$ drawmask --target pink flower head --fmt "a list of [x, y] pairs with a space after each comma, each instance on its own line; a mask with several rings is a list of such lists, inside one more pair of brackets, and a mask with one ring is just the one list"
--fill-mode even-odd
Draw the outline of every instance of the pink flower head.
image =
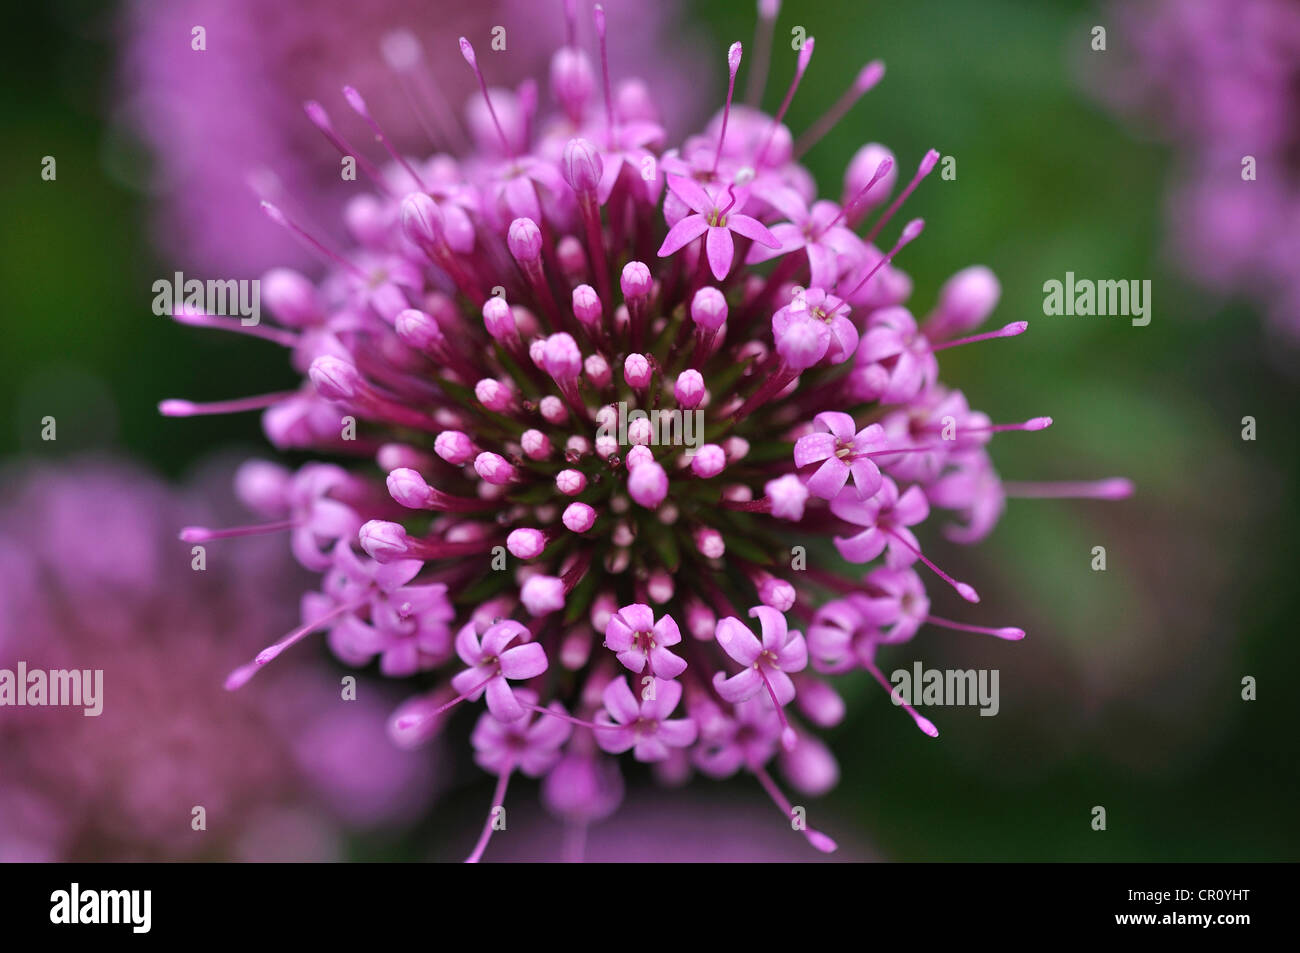
[[649, 606], [640, 603], [624, 606], [612, 615], [605, 630], [605, 646], [616, 653], [620, 662], [632, 672], [639, 673], [648, 668], [655, 676], [666, 679], [674, 679], [686, 669], [686, 661], [668, 651], [668, 647], [678, 644], [682, 639], [676, 620], [670, 615], [663, 615], [656, 623], [653, 611]]
[[547, 670], [548, 664], [545, 652], [539, 644], [528, 641], [529, 635], [527, 628], [512, 620], [505, 620], [488, 626], [481, 636], [478, 625], [472, 621], [464, 626], [456, 637], [456, 653], [468, 668], [453, 677], [451, 686], [474, 702], [486, 692], [488, 708], [494, 718], [502, 722], [513, 722], [523, 717], [527, 712], [517, 699], [509, 684], [509, 680], [519, 681], [534, 678]]
[[521, 705], [536, 705], [538, 698], [534, 692], [521, 689], [516, 692], [522, 714], [516, 718], [501, 721], [490, 708], [481, 715], [470, 738], [475, 754], [475, 762], [486, 771], [501, 776], [518, 769], [530, 777], [541, 777], [547, 774], [560, 759], [562, 747], [572, 733], [572, 726], [565, 718], [564, 708], [554, 701], [547, 708], [548, 713], [532, 713]]
[[929, 513], [929, 505], [923, 490], [917, 486], [910, 487], [901, 494], [892, 478], [884, 477], [876, 495], [864, 500], [854, 493], [843, 491], [831, 502], [831, 510], [837, 517], [864, 529], [850, 537], [835, 537], [834, 544], [844, 558], [857, 563], [870, 562], [888, 548], [887, 563], [894, 568], [909, 566], [917, 559], [919, 544], [909, 528], [925, 520]]
[[342, 610], [347, 610], [330, 628], [330, 643], [340, 657], [361, 667], [378, 654], [382, 673], [398, 678], [442, 664], [450, 649], [450, 623], [454, 615], [444, 584], [408, 585], [423, 567], [419, 560], [398, 560], [384, 564], [370, 559], [361, 560], [347, 543], [340, 542], [334, 550], [334, 567], [324, 580], [324, 595], [310, 594], [303, 601], [304, 622], [336, 615]]
[[794, 301], [778, 310], [772, 318], [773, 333], [779, 347], [793, 348], [795, 340], [807, 339], [806, 354], [801, 350], [801, 357], [793, 360], [787, 357], [787, 361], [801, 368], [810, 366], [825, 358], [831, 364], [844, 363], [852, 357], [858, 348], [859, 334], [840, 298], [828, 294], [820, 288], [815, 287], [798, 293]]
[[807, 649], [802, 633], [789, 631], [784, 615], [773, 607], [761, 605], [751, 608], [748, 615], [759, 619], [762, 635], [761, 643], [747, 625], [732, 616], [718, 621], [715, 636], [718, 643], [733, 660], [744, 667], [743, 671], [728, 678], [722, 671], [714, 674], [714, 687], [725, 700], [735, 703], [753, 697], [766, 688], [779, 706], [787, 705], [795, 697], [795, 688], [787, 673], [802, 671], [808, 663]]
[[[318, 108], [312, 123], [367, 176], [335, 236], [270, 205], [266, 217], [323, 259], [321, 280], [277, 277], [274, 323], [242, 331], [280, 343], [306, 379], [299, 391], [208, 404], [166, 402], [169, 417], [260, 408], [274, 444], [335, 461], [296, 479], [276, 467], [249, 470], [246, 493], [267, 523], [186, 533], [205, 539], [288, 532], [301, 562], [326, 576], [323, 591], [305, 600], [302, 625], [229, 677], [232, 689], [308, 633], [327, 630], [334, 653], [357, 665], [379, 656], [386, 674], [431, 670], [429, 694], [403, 718], [403, 738], [433, 736], [467, 700], [488, 697], [474, 740], [479, 762], [498, 775], [497, 805], [515, 768], [544, 775], [563, 762], [592, 804], [564, 803], [565, 817], [597, 818], [610, 800], [590, 759], [608, 742], [655, 760], [661, 780], [744, 768], [787, 815], [792, 810], [765, 766], [778, 742], [798, 784], [815, 791], [833, 780], [834, 764], [807, 734], [835, 714], [824, 690], [787, 711], [810, 658], [823, 675], [864, 668], [879, 682], [874, 654], [932, 624], [1014, 639], [1019, 631], [932, 618], [916, 562], [975, 603], [975, 589], [944, 574], [921, 550], [913, 531], [935, 505], [956, 515], [950, 533], [971, 540], [990, 530], [1006, 496], [987, 456], [998, 432], [1042, 430], [1049, 418], [995, 425], [938, 380], [938, 351], [1025, 331], [1025, 322], [957, 341], [949, 335], [986, 313], [996, 295], [986, 273], [967, 273], [946, 289], [924, 334], [904, 307], [913, 285], [895, 261], [925, 224], [893, 218], [940, 158], [930, 149], [889, 204], [895, 158], [880, 146], [859, 153], [842, 208], [826, 199], [798, 157], [881, 77], [881, 64], [864, 64], [842, 104], [795, 142], [785, 118], [815, 50], [809, 38], [775, 114], [734, 103], [744, 46], [726, 51], [727, 97], [703, 131], [671, 148], [655, 114], [660, 87], [626, 84], [609, 38], [623, 27], [599, 5], [591, 11], [595, 48], [579, 48], [578, 4], [563, 5], [564, 48], [551, 59], [555, 103], [534, 82], [506, 89], [496, 57], [477, 55], [468, 37], [458, 41], [472, 98], [466, 147], [449, 134], [433, 156], [393, 143], [380, 111], [351, 90], [344, 97], [363, 122], [361, 150]], [[780, 551], [827, 552], [832, 540], [851, 561], [887, 558], [861, 581], [837, 565], [773, 575]], [[671, 719], [687, 665], [677, 619], [694, 635], [688, 654], [715, 683], [685, 682], [689, 728]], [[1077, 496], [1120, 498], [1132, 485], [1109, 481], [1065, 487]], [[788, 629], [783, 610], [809, 613], [809, 639]], [[239, 323], [186, 314], [185, 323], [236, 331]], [[735, 606], [755, 606], [761, 637], [736, 618]], [[553, 646], [565, 677], [542, 680]], [[629, 673], [613, 683], [605, 645]], [[819, 850], [834, 844], [810, 828], [803, 835]], [[1028, 495], [1058, 495], [1062, 489], [1029, 484]], [[397, 60], [412, 66], [410, 43], [398, 43]], [[764, 31], [771, 29], [775, 4], [763, 3]], [[605, 723], [591, 722], [608, 691]], [[470, 857], [482, 855], [491, 825]]]
[[607, 685], [603, 694], [604, 709], [597, 715], [596, 725], [611, 727], [595, 732], [597, 742], [603, 750], [616, 754], [633, 749], [636, 760], [644, 762], [663, 761], [669, 757], [669, 748], [685, 748], [695, 742], [698, 728], [691, 718], [671, 719], [683, 695], [680, 682], [655, 677], [646, 684], [639, 702], [629, 687], [626, 677], [617, 677]]
[[859, 500], [867, 498], [878, 492], [882, 479], [878, 466], [868, 454], [884, 449], [885, 431], [879, 424], [872, 424], [855, 432], [856, 425], [849, 415], [839, 412], [822, 412], [813, 419], [818, 431], [799, 438], [794, 447], [794, 464], [801, 469], [816, 463], [822, 464], [807, 481], [807, 488], [813, 494], [825, 500], [834, 500], [852, 475]]
[[857, 350], [855, 374], [861, 375], [864, 383], [855, 394], [865, 400], [877, 400], [889, 404], [905, 403], [933, 384], [937, 377], [938, 367], [928, 339], [919, 331], [910, 312], [900, 306], [880, 310], [872, 315]]
[[669, 176], [669, 189], [694, 212], [684, 217], [672, 227], [658, 251], [660, 257], [670, 256], [707, 232], [706, 248], [710, 269], [717, 280], [722, 281], [731, 270], [734, 256], [732, 232], [776, 250], [781, 245], [772, 232], [751, 216], [741, 213], [749, 194], [748, 188], [731, 185], [724, 190], [716, 188], [713, 196], [700, 184], [682, 176]]

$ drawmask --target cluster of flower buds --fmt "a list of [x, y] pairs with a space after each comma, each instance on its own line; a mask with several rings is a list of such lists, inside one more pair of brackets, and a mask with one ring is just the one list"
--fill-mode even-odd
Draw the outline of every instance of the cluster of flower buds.
[[[471, 738], [478, 764], [498, 778], [496, 806], [515, 772], [541, 779], [546, 806], [577, 827], [611, 813], [622, 795], [617, 753], [650, 763], [663, 780], [751, 773], [816, 849], [834, 850], [831, 838], [803, 823], [768, 770], [774, 761], [794, 788], [815, 796], [835, 785], [839, 767], [815, 731], [838, 723], [846, 710], [831, 678], [863, 670], [887, 687], [874, 653], [930, 624], [1018, 640], [1021, 629], [952, 622], [931, 615], [924, 580], [934, 578], [971, 604], [980, 596], [935, 565], [916, 534], [935, 509], [948, 512], [947, 536], [969, 544], [988, 534], [1015, 488], [1000, 482], [987, 452], [994, 433], [1045, 429], [1048, 417], [997, 425], [939, 380], [937, 353], [948, 347], [1023, 333], [1025, 322], [971, 335], [996, 306], [1000, 286], [982, 266], [956, 273], [921, 322], [907, 306], [912, 283], [893, 260], [924, 228], [919, 218], [894, 227], [896, 213], [940, 159], [930, 150], [900, 189], [894, 155], [872, 142], [850, 160], [839, 201], [822, 198], [799, 159], [884, 73], [870, 62], [828, 116], [797, 141], [782, 120], [815, 53], [812, 37], [797, 51], [792, 82], [773, 116], [734, 100], [742, 44], [729, 48], [727, 101], [703, 132], [668, 150], [652, 98], [612, 96], [603, 11], [595, 7], [596, 60], [572, 43], [556, 52], [550, 76], [555, 115], [541, 115], [537, 85], [494, 90], [467, 39], [459, 47], [482, 92], [469, 111], [474, 151], [415, 160], [393, 151], [346, 213], [354, 248], [335, 250], [274, 207], [267, 213], [326, 259], [323, 281], [278, 269], [264, 278], [264, 294], [281, 327], [260, 332], [286, 347], [306, 379], [300, 391], [241, 402], [231, 409], [264, 406], [264, 429], [275, 447], [330, 456], [295, 473], [261, 461], [244, 467], [239, 490], [270, 523], [231, 530], [187, 529], [187, 538], [291, 530], [298, 559], [324, 575], [320, 591], [303, 598], [303, 624], [228, 678], [234, 689], [295, 642], [322, 630], [342, 661], [428, 682], [390, 722], [403, 745], [431, 738], [461, 709], [479, 708]], [[1126, 480], [1060, 487], [1060, 495], [1126, 496]], [[344, 90], [345, 100], [389, 143], [356, 90]], [[776, 3], [761, 3], [759, 32], [770, 39]], [[309, 118], [336, 139], [323, 107], [311, 105]], [[768, 64], [761, 55], [749, 87], [761, 93]], [[481, 857], [494, 827], [490, 818], [470, 858]], [[1052, 485], [1024, 484], [1024, 495], [1056, 495]], [[927, 735], [935, 726], [908, 708]]]

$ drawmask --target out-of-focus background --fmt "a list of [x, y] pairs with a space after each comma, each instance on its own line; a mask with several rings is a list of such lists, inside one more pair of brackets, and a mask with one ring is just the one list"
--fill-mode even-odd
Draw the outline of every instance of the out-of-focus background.
[[[914, 305], [924, 311], [945, 277], [971, 263], [991, 266], [1004, 290], [994, 321], [1029, 320], [1026, 336], [943, 354], [944, 377], [996, 421], [1052, 415], [1050, 430], [998, 439], [993, 458], [1005, 480], [1133, 477], [1139, 490], [1127, 503], [1013, 500], [995, 534], [978, 548], [943, 550], [956, 576], [979, 584], [986, 618], [1030, 632], [1015, 645], [929, 629], [882, 659], [883, 667], [999, 668], [1001, 713], [983, 719], [974, 708], [939, 711], [940, 740], [927, 739], [866, 679], [850, 688], [850, 717], [827, 738], [843, 767], [839, 787], [811, 810], [858, 857], [904, 860], [1274, 860], [1300, 856], [1296, 743], [1297, 599], [1300, 349], [1272, 331], [1248, 296], [1209, 294], [1169, 255], [1171, 178], [1187, 158], [1139, 114], [1116, 115], [1105, 91], [1139, 80], [1123, 68], [1125, 29], [1110, 7], [1082, 2], [824, 0], [783, 5], [766, 106], [773, 108], [792, 70], [791, 28], [817, 37], [816, 55], [787, 119], [794, 131], [807, 127], [873, 57], [887, 61], [887, 77], [805, 160], [827, 194], [837, 194], [845, 162], [867, 140], [888, 144], [908, 171], [929, 146], [956, 160], [954, 179], [932, 175], [907, 205], [928, 227], [899, 262], [915, 279]], [[122, 65], [140, 15], [90, 0], [53, 0], [6, 11], [0, 163], [0, 436], [11, 502], [37, 465], [44, 480], [104, 453], [130, 460], [141, 480], [195, 481], [215, 457], [268, 454], [253, 415], [164, 421], [155, 410], [160, 398], [216, 399], [293, 387], [297, 378], [274, 346], [180, 327], [151, 313], [152, 282], [173, 272], [157, 217], [159, 168], [126, 106]], [[491, 785], [451, 743], [401, 768], [441, 796], [414, 821], [409, 805], [378, 821], [344, 817], [319, 776], [347, 774], [347, 764], [297, 770], [295, 784], [341, 834], [344, 846], [302, 855], [405, 859], [446, 856], [480, 818]], [[680, 54], [679, 68], [710, 80], [686, 85], [699, 119], [720, 105], [726, 44], [753, 36], [750, 3], [689, 3], [654, 41]], [[1146, 328], [1120, 318], [1043, 316], [1043, 283], [1071, 271], [1080, 277], [1152, 280], [1154, 317]], [[635, 811], [592, 835], [618, 857], [618, 823], [644, 834], [657, 803], [679, 821], [696, 805], [706, 832], [747, 841], [715, 813], [720, 802], [764, 810], [749, 784], [696, 781], [694, 790], [635, 790]], [[32, 791], [13, 793], [13, 763], [0, 764], [0, 812], [49, 814]], [[323, 44], [311, 65], [325, 99], [353, 77], [330, 71]], [[209, 99], [175, 120], [178, 134], [203, 128], [206, 112], [240, 106]], [[774, 830], [755, 822], [747, 846], [792, 839], [773, 814]], [[441, 31], [435, 3], [420, 3], [407, 25]], [[79, 516], [89, 540], [113, 525], [91, 507]], [[334, 685], [341, 675], [321, 644], [312, 663]], [[28, 557], [21, 551], [0, 558], [12, 581]], [[312, 132], [299, 112], [288, 111], [297, 141]], [[57, 180], [40, 179], [42, 157], [57, 157]], [[57, 441], [40, 439], [44, 416], [57, 418]], [[1108, 49], [1093, 50], [1094, 26], [1108, 27]], [[239, 143], [211, 142], [218, 166]], [[1107, 571], [1092, 570], [1094, 546], [1106, 547]], [[1093, 806], [1106, 807], [1106, 831], [1092, 830]], [[1258, 700], [1242, 700], [1244, 677], [1257, 679]], [[1256, 418], [1257, 440], [1241, 439], [1245, 416]], [[541, 830], [535, 860], [556, 850]], [[144, 51], [138, 68], [168, 68]], [[0, 640], [0, 668], [12, 661]]]

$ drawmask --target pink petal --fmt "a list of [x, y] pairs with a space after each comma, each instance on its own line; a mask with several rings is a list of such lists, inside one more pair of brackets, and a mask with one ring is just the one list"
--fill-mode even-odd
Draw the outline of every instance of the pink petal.
[[[594, 731], [595, 738], [600, 748], [608, 753], [619, 754], [627, 751], [636, 743], [636, 737], [632, 729], [623, 727], [603, 728]], [[598, 715], [598, 723], [603, 723], [603, 719]]]
[[668, 758], [670, 754], [668, 747], [656, 735], [642, 735], [636, 742], [634, 756], [637, 761], [651, 763], [662, 761]]
[[[912, 532], [904, 528], [896, 528], [892, 532], [902, 538], [903, 542], [891, 535], [889, 539], [888, 551], [886, 555], [886, 566], [895, 569], [904, 568], [915, 563], [918, 558], [919, 543]], [[905, 545], [903, 541], [911, 546]]]
[[772, 226], [771, 232], [777, 239], [780, 246], [774, 249], [758, 242], [753, 244], [745, 259], [746, 263], [759, 263], [781, 255], [790, 253], [804, 246], [806, 237], [801, 229], [794, 225], [787, 223], [783, 223]]
[[729, 229], [725, 227], [709, 227], [706, 242], [707, 253], [710, 267], [716, 279], [720, 281], [724, 279], [730, 270], [734, 259], [734, 243]]
[[792, 633], [785, 645], [777, 654], [777, 661], [782, 671], [789, 672], [798, 672], [806, 668], [808, 661], [808, 653], [806, 641], [801, 633]]
[[486, 668], [475, 667], [461, 671], [452, 678], [451, 684], [458, 694], [466, 695], [469, 701], [475, 701], [481, 696], [484, 689], [483, 683], [488, 677], [489, 673]]
[[837, 549], [844, 558], [854, 563], [864, 563], [875, 559], [884, 549], [889, 539], [886, 535], [876, 528], [872, 527], [849, 538], [835, 537], [833, 541]]
[[727, 216], [727, 228], [741, 235], [770, 248], [777, 249], [781, 247], [781, 243], [771, 231], [759, 221], [747, 215], [732, 213]]
[[605, 708], [618, 724], [629, 724], [634, 723], [640, 718], [640, 705], [629, 687], [626, 677], [612, 679], [605, 688], [602, 696]]
[[653, 632], [657, 644], [667, 646], [675, 645], [681, 642], [681, 634], [677, 623], [671, 615], [665, 615], [654, 625]]
[[758, 670], [751, 666], [731, 678], [726, 678], [725, 673], [721, 672], [716, 673], [713, 680], [714, 687], [723, 699], [734, 704], [752, 697], [764, 688], [763, 682]]
[[[528, 727], [526, 734], [530, 744], [539, 748], [557, 748], [567, 740], [572, 731], [572, 724], [563, 718], [546, 716], [537, 713], [533, 723]], [[561, 715], [566, 714], [563, 707], [557, 702], [553, 702], [546, 708]]]
[[534, 643], [527, 643], [513, 647], [502, 654], [498, 658], [502, 674], [508, 679], [521, 680], [536, 677], [547, 670], [548, 664], [545, 652], [540, 644]]
[[854, 461], [849, 468], [852, 474], [856, 490], [861, 498], [865, 499], [871, 497], [881, 486], [882, 478], [878, 467], [871, 459], [863, 457]]
[[670, 717], [680, 701], [682, 694], [682, 687], [680, 682], [656, 678], [654, 684], [655, 694], [653, 699], [647, 700], [642, 703], [641, 716], [656, 721], [662, 721]]
[[774, 653], [778, 652], [785, 644], [787, 633], [787, 625], [784, 615], [778, 610], [769, 606], [757, 606], [750, 610], [749, 616], [759, 618], [762, 635], [762, 645], [765, 650]]
[[467, 666], [476, 666], [483, 658], [478, 637], [473, 623], [469, 623], [462, 628], [457, 635], [455, 642], [456, 653]]
[[851, 416], [842, 412], [828, 411], [817, 414], [814, 419], [815, 425], [823, 427], [833, 435], [839, 442], [850, 443], [855, 439], [857, 425]]
[[673, 679], [680, 675], [687, 667], [687, 662], [672, 653], [666, 647], [656, 645], [650, 652], [651, 669], [655, 675], [665, 679]]
[[637, 647], [632, 647], [617, 653], [617, 658], [626, 668], [635, 673], [639, 673], [643, 671], [646, 665], [647, 658], [644, 649]]
[[794, 699], [796, 692], [792, 681], [785, 672], [768, 668], [767, 673], [768, 682], [771, 686], [772, 693], [775, 697], [777, 704], [783, 706], [787, 705]]
[[503, 722], [510, 722], [518, 720], [526, 715], [527, 711], [516, 699], [507, 681], [501, 677], [493, 677], [486, 686], [487, 704], [488, 708], [494, 717]]
[[677, 719], [660, 722], [657, 735], [663, 743], [672, 747], [685, 747], [694, 743], [698, 735], [698, 729], [693, 719]]
[[837, 441], [831, 433], [812, 433], [799, 438], [796, 442], [794, 449], [794, 460], [796, 468], [801, 468], [815, 462], [824, 460], [835, 453]]
[[374, 575], [374, 580], [383, 591], [390, 592], [403, 586], [410, 581], [419, 573], [423, 566], [423, 560], [398, 560], [393, 562], [380, 565]]
[[845, 485], [850, 475], [850, 467], [841, 459], [837, 457], [831, 457], [825, 461], [819, 469], [808, 479], [806, 484], [809, 491], [822, 499], [833, 500]]
[[661, 257], [665, 257], [675, 253], [687, 244], [702, 235], [709, 227], [703, 215], [693, 214], [685, 217], [675, 224], [668, 233], [657, 253]]
[[748, 627], [736, 617], [727, 617], [718, 622], [715, 629], [715, 637], [718, 643], [731, 658], [741, 665], [751, 666], [763, 651], [759, 641]]
[[882, 479], [882, 486], [876, 496], [865, 500], [857, 497], [856, 492], [842, 492], [831, 501], [830, 509], [836, 517], [852, 524], [864, 527], [875, 527], [882, 504], [882, 496], [887, 490], [890, 481]]
[[617, 153], [606, 156], [602, 169], [601, 177], [597, 187], [597, 201], [603, 206], [609, 199], [624, 165], [623, 157]]
[[910, 526], [922, 522], [928, 517], [930, 510], [926, 496], [920, 487], [912, 486], [902, 494], [893, 508], [894, 517], [903, 525]]
[[690, 178], [671, 174], [668, 178], [668, 186], [671, 191], [696, 213], [707, 215], [716, 205], [704, 189], [697, 182]]
[[838, 275], [838, 259], [834, 252], [819, 243], [810, 243], [805, 245], [810, 267], [810, 286], [825, 288], [833, 286]]

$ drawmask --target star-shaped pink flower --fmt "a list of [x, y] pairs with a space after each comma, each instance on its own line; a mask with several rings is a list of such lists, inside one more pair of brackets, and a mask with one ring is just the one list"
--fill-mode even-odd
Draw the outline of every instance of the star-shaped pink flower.
[[668, 651], [667, 646], [677, 645], [682, 640], [679, 627], [671, 615], [665, 615], [655, 622], [653, 610], [645, 604], [631, 604], [616, 611], [610, 618], [605, 630], [605, 646], [617, 653], [618, 660], [632, 672], [639, 673], [647, 669], [648, 660], [650, 673], [663, 679], [672, 679], [681, 674], [687, 666], [685, 661]]
[[882, 425], [872, 424], [855, 432], [856, 424], [848, 414], [837, 412], [822, 412], [813, 419], [819, 431], [799, 438], [794, 447], [794, 462], [798, 469], [824, 460], [806, 484], [809, 491], [822, 499], [834, 500], [852, 474], [858, 498], [867, 499], [880, 488], [882, 479], [879, 469], [868, 453], [885, 449], [886, 435]]
[[888, 547], [886, 564], [892, 568], [908, 567], [917, 560], [920, 549], [919, 542], [907, 527], [924, 521], [929, 513], [928, 501], [920, 486], [911, 486], [900, 496], [897, 486], [892, 479], [884, 477], [877, 493], [868, 499], [860, 499], [853, 493], [844, 490], [830, 504], [831, 511], [837, 517], [865, 529], [849, 538], [835, 536], [834, 544], [844, 558], [852, 562], [863, 563], [873, 560]]
[[729, 678], [721, 671], [714, 675], [714, 686], [724, 700], [734, 703], [753, 697], [769, 686], [777, 705], [785, 706], [795, 697], [795, 688], [788, 673], [801, 671], [807, 666], [808, 656], [804, 636], [799, 632], [789, 632], [784, 614], [768, 606], [755, 606], [748, 614], [759, 619], [762, 633], [761, 643], [746, 624], [731, 616], [717, 622], [715, 637], [718, 643], [733, 660], [745, 667], [743, 671]]
[[604, 710], [596, 715], [596, 724], [610, 728], [595, 731], [598, 746], [610, 753], [621, 753], [633, 748], [635, 759], [644, 762], [663, 761], [669, 757], [671, 748], [682, 748], [693, 744], [697, 736], [697, 726], [691, 718], [669, 719], [683, 695], [680, 682], [654, 678], [653, 691], [639, 701], [628, 686], [626, 676], [611, 680], [603, 692]]
[[743, 207], [749, 194], [749, 188], [730, 185], [723, 191], [720, 186], [714, 189], [716, 195], [712, 195], [702, 186], [691, 179], [679, 176], [670, 176], [668, 182], [670, 191], [695, 212], [684, 217], [671, 228], [658, 251], [660, 258], [672, 255], [692, 241], [707, 233], [705, 248], [712, 273], [721, 282], [732, 268], [735, 249], [731, 231], [771, 248], [780, 249], [780, 243], [770, 230], [753, 217], [731, 210]]
[[514, 620], [504, 620], [489, 626], [480, 641], [476, 624], [472, 621], [462, 628], [456, 639], [456, 652], [468, 668], [453, 677], [451, 686], [470, 700], [477, 700], [486, 690], [488, 709], [498, 721], [509, 722], [522, 718], [528, 712], [516, 698], [507, 681], [530, 679], [545, 672], [548, 666], [545, 650], [538, 644], [530, 641], [510, 647], [517, 639], [529, 637], [527, 628]]

